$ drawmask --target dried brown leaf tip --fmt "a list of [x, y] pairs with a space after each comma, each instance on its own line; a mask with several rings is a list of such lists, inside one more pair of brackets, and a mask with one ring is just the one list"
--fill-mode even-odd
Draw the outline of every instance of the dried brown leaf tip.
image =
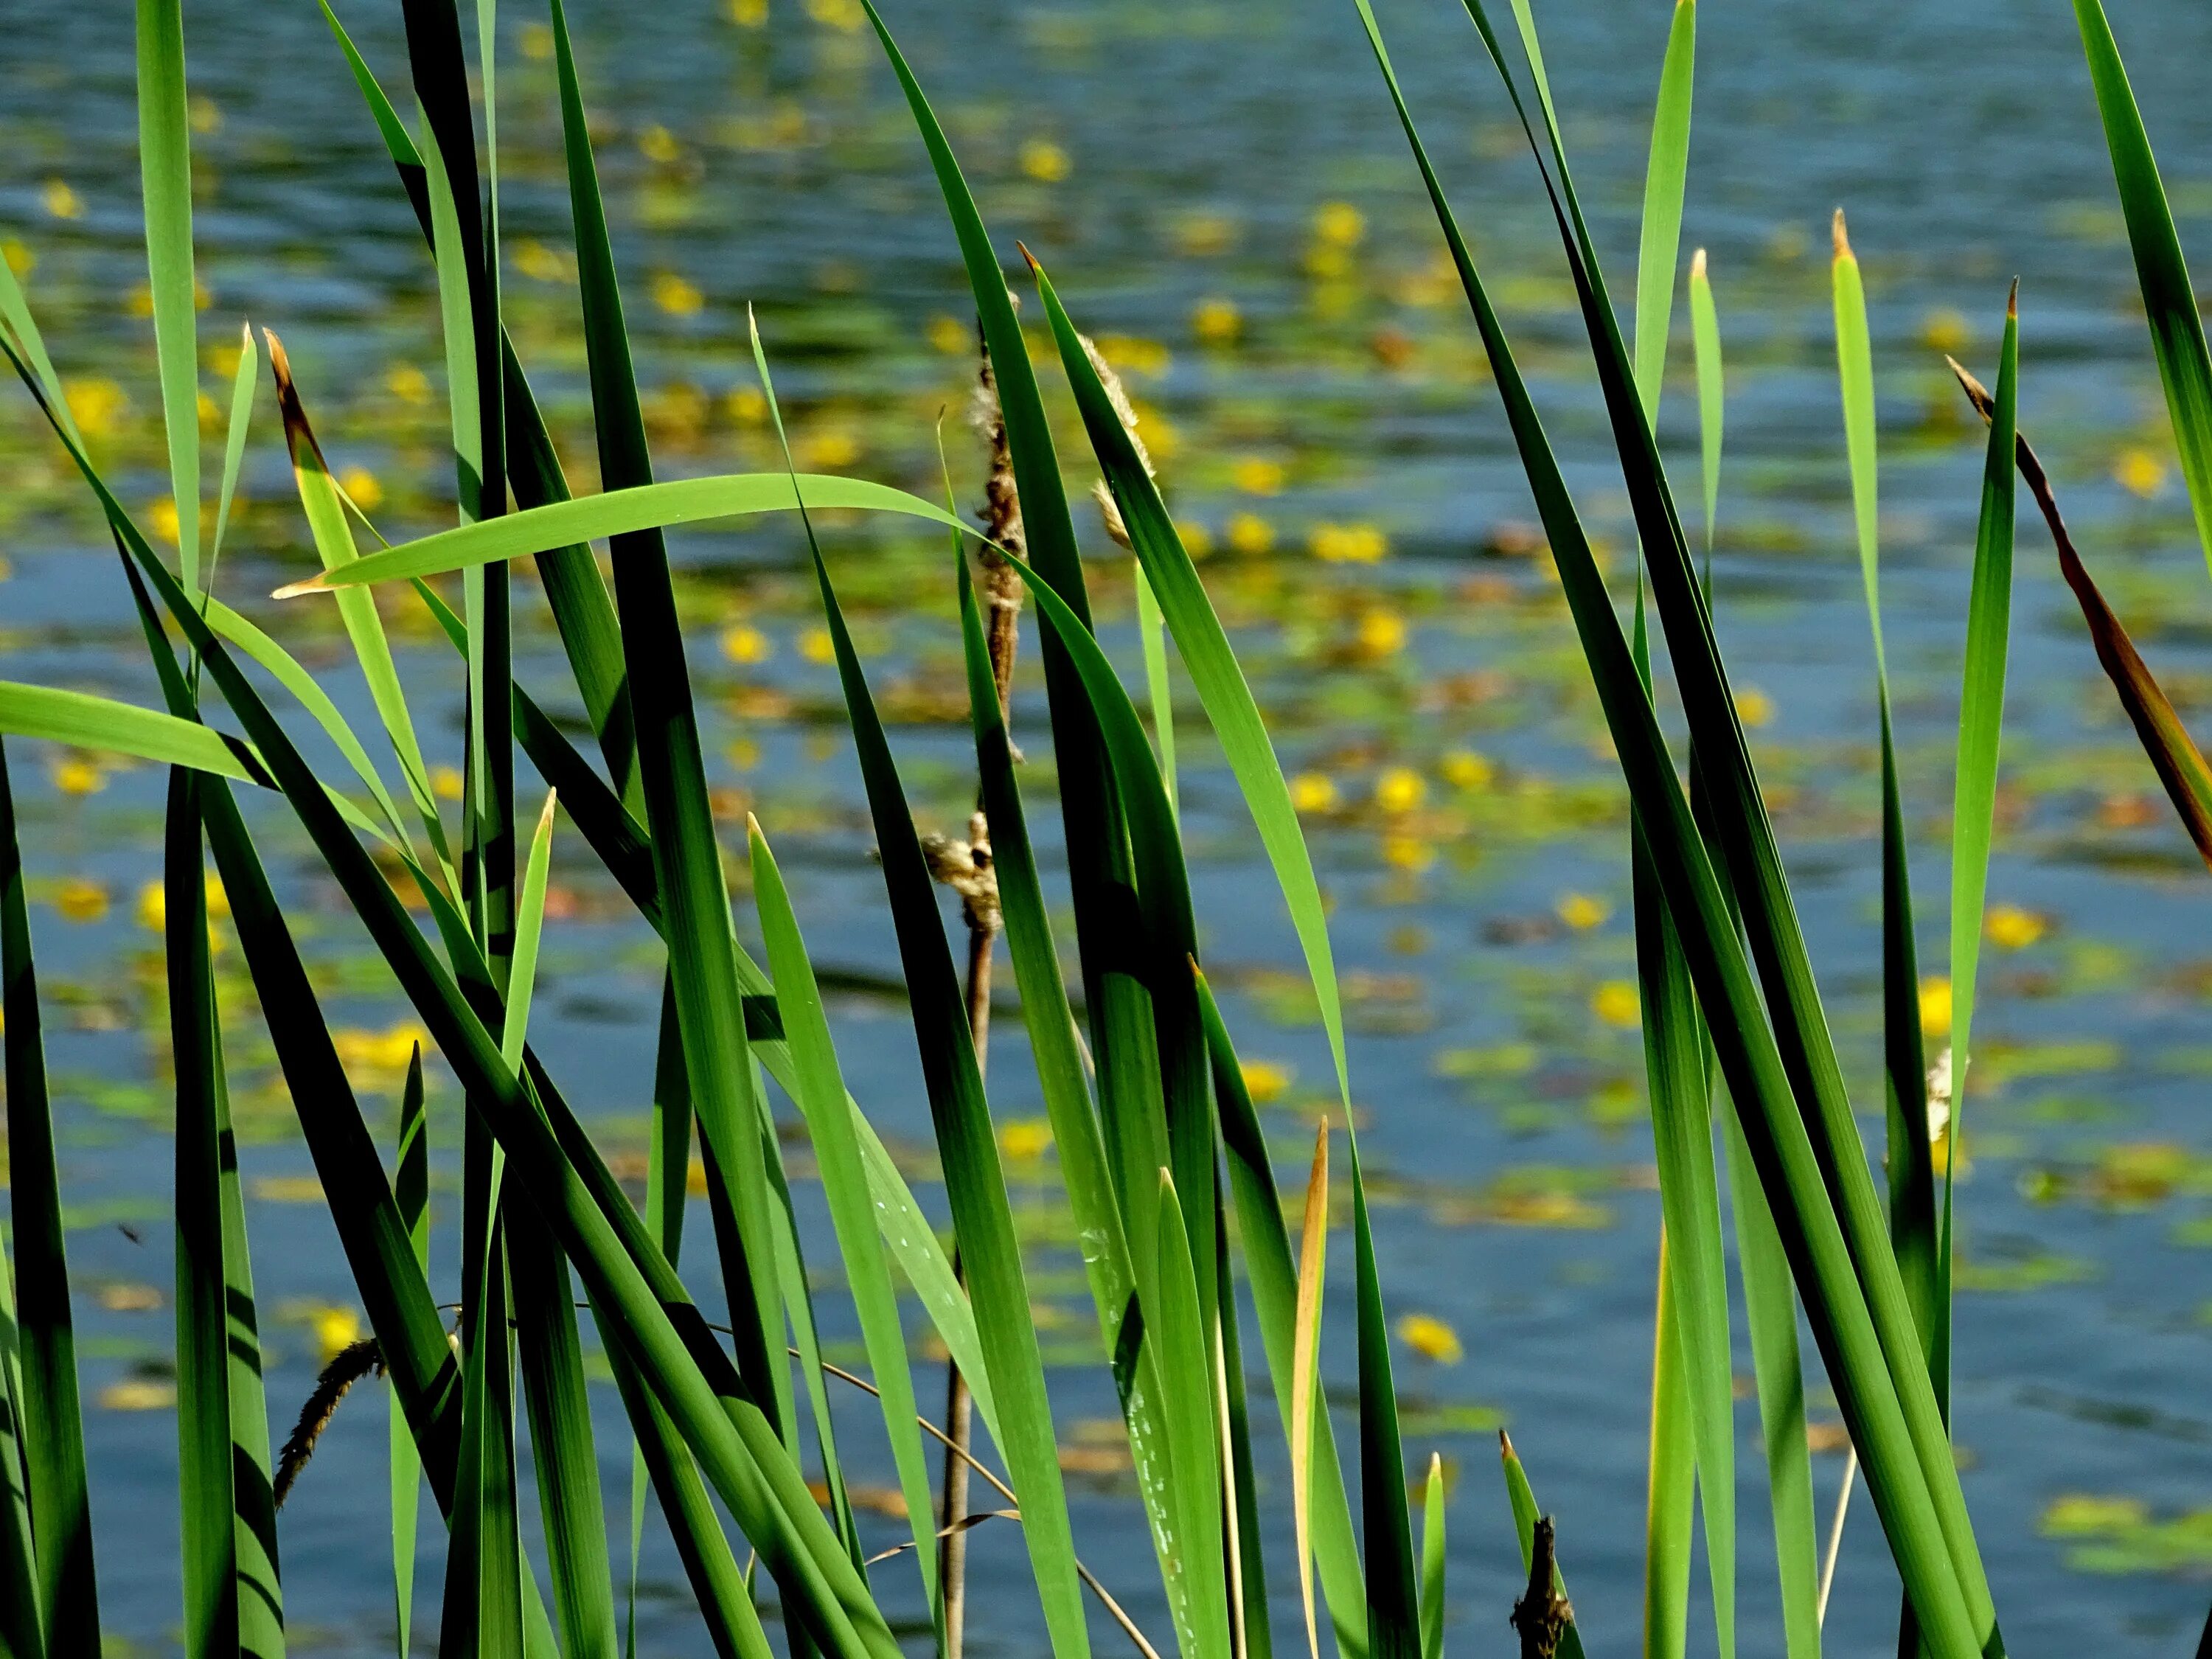
[[289, 450], [295, 470], [311, 466], [326, 473], [327, 468], [298, 394], [286, 351], [279, 337], [271, 330], [263, 330]]
[[1832, 222], [1832, 233], [1834, 259], [1839, 261], [1855, 257], [1848, 238], [1844, 213], [1839, 205], [1834, 211]]
[[1555, 1528], [1552, 1517], [1540, 1517], [1534, 1525], [1528, 1589], [1510, 1615], [1510, 1622], [1519, 1635], [1522, 1659], [1554, 1659], [1564, 1632], [1573, 1619], [1570, 1602], [1557, 1589]]

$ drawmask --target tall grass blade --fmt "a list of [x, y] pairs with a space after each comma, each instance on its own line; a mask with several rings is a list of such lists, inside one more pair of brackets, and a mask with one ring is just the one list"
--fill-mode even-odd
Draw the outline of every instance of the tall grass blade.
[[1421, 1597], [1421, 1659], [1442, 1659], [1446, 1575], [1446, 1486], [1441, 1453], [1432, 1453], [1424, 1492]]
[[1370, 1639], [1378, 1659], [1419, 1659], [1420, 1638], [1416, 1572], [1388, 1331], [1357, 1146], [1347, 1124], [1347, 1171], [1352, 1196], [1357, 1281], [1363, 1538], [1366, 1567]]
[[1056, 1655], [1079, 1659], [1090, 1651], [1050, 1411], [1005, 1182], [958, 987], [945, 944], [932, 884], [888, 745], [828, 574], [817, 551], [816, 571], [870, 801], [894, 916], [954, 1224], [972, 1298], [985, 1375], [998, 1404], [997, 1438], [1019, 1499], [1031, 1565]]
[[1195, 1270], [1188, 1253], [1189, 1233], [1170, 1170], [1158, 1171], [1162, 1190], [1158, 1212], [1157, 1294], [1150, 1304], [1152, 1322], [1146, 1340], [1158, 1346], [1160, 1373], [1166, 1382], [1162, 1405], [1174, 1491], [1180, 1500], [1176, 1547], [1170, 1552], [1170, 1574], [1184, 1580], [1181, 1594], [1192, 1610], [1199, 1640], [1192, 1659], [1226, 1659], [1232, 1650], [1225, 1567], [1222, 1547], [1224, 1510], [1208, 1346]]
[[1717, 509], [1725, 410], [1725, 385], [1720, 332], [1705, 250], [1700, 247], [1692, 254], [1688, 283], [1695, 374], [1699, 410], [1700, 451], [1705, 549], [1710, 560]]
[[2075, 0], [2075, 10], [2130, 239], [2156, 359], [2201, 544], [2212, 568], [2212, 362], [2198, 303], [2150, 143], [2100, 0]]
[[12, 787], [4, 747], [0, 745], [0, 1036], [7, 1089], [7, 1146], [15, 1285], [15, 1353], [19, 1370], [19, 1431], [36, 1565], [35, 1595], [22, 1609], [27, 1629], [43, 1632], [44, 1650], [55, 1659], [95, 1659], [100, 1645], [96, 1575], [62, 1204], [37, 981]]
[[933, 1612], [939, 1600], [927, 1466], [917, 1425], [918, 1411], [903, 1331], [852, 1121], [854, 1115], [843, 1085], [817, 983], [780, 871], [757, 822], [748, 824], [755, 893], [786, 1040], [789, 1043], [796, 1085], [792, 1096], [808, 1127], [899, 1480], [914, 1534], [915, 1559]]
[[1291, 1371], [1289, 1417], [1294, 1534], [1299, 1565], [1299, 1582], [1310, 1652], [1316, 1659], [1319, 1652], [1314, 1598], [1312, 1524], [1313, 1462], [1316, 1400], [1319, 1392], [1318, 1346], [1323, 1298], [1328, 1207], [1328, 1127], [1325, 1120], [1317, 1130], [1314, 1158], [1307, 1187], [1302, 1224]]
[[[397, 1384], [387, 1387], [389, 1462], [395, 1619], [398, 1659], [408, 1659], [410, 1641], [422, 1463]], [[428, 1128], [420, 1042], [412, 1050], [401, 1097], [392, 1192], [398, 1217], [410, 1245], [418, 1271], [427, 1279], [429, 1241], [428, 1181]]]
[[[1867, 1288], [1903, 1303], [1885, 1239], [1877, 1255], [1847, 1243], [1826, 1184], [1831, 1167], [1814, 1150], [1754, 988], [1732, 915], [1665, 749], [1573, 507], [1507, 342], [1399, 93], [1370, 9], [1360, 9], [1478, 322], [1566, 590], [1569, 604], [1673, 912], [1732, 1095], [1757, 1109], [1747, 1127], [1807, 1302], [1857, 1438], [1880, 1446], [1878, 1492], [1893, 1547], [1935, 1630], [1936, 1650], [1962, 1658], [1984, 1650], [1960, 1577], [1966, 1571], [1980, 1582], [1969, 1538], [1948, 1534], [1930, 1485], [1948, 1480], [1954, 1510], [1960, 1508], [1947, 1445], [1939, 1469], [1924, 1458], [1902, 1395], [1917, 1388], [1919, 1407], [1936, 1416], [1916, 1339], [1911, 1367], [1895, 1366], [1868, 1304]], [[1701, 757], [1734, 766], [1742, 757], [1732, 710], [1722, 708], [1719, 718], [1736, 734], [1735, 749], [1699, 738]], [[1698, 606], [1693, 579], [1683, 596], [1679, 567], [1660, 585], [1662, 609], [1684, 599]], [[1681, 556], [1677, 536], [1663, 549], [1645, 542], [1656, 569]], [[1624, 382], [1617, 338], [1607, 365], [1610, 388]], [[1632, 395], [1627, 418], [1641, 421]], [[1856, 1173], [1871, 1188], [1862, 1158]]]
[[229, 522], [251, 425], [251, 418], [258, 380], [258, 354], [249, 324], [241, 326], [240, 348], [228, 413], [215, 526], [209, 544], [204, 586], [212, 591], [216, 566]]
[[2016, 283], [2008, 300], [1984, 477], [1969, 609], [1953, 821], [1950, 964], [1953, 991], [1951, 1097], [1937, 1267], [1938, 1295], [1928, 1344], [1929, 1366], [1943, 1409], [1948, 1417], [1951, 1277], [1955, 1249], [1953, 1206], [1971, 1043], [1984, 912], [1992, 837], [2009, 631], [2014, 525], [2018, 322]]
[[190, 129], [185, 71], [181, 0], [137, 0], [136, 15], [139, 158], [144, 206], [150, 298], [172, 486], [176, 507], [180, 570], [187, 590], [200, 590], [201, 507], [197, 328], [198, 293], [193, 256]]
[[1655, 416], [1663, 377], [1679, 252], [1692, 101], [1697, 0], [1676, 0], [1662, 62], [1647, 165], [1639, 243], [1634, 327], [1634, 374], [1649, 415]]

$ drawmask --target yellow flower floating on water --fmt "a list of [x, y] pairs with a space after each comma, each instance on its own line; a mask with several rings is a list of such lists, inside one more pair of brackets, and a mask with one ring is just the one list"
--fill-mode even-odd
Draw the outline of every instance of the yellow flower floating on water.
[[177, 1393], [175, 1383], [164, 1379], [134, 1377], [119, 1380], [104, 1386], [96, 1396], [98, 1404], [105, 1410], [134, 1412], [167, 1410], [176, 1403]]
[[2114, 480], [2130, 493], [2141, 498], [2149, 498], [2160, 493], [2165, 486], [2167, 476], [2166, 465], [2154, 453], [2137, 445], [2124, 450], [2115, 461], [2112, 471]]
[[49, 180], [43, 188], [42, 203], [48, 214], [55, 218], [74, 220], [82, 216], [85, 204], [78, 193], [64, 180], [54, 179]]
[[96, 922], [106, 915], [110, 904], [106, 887], [91, 878], [79, 877], [64, 879], [54, 891], [53, 902], [56, 909], [65, 920], [74, 922]]
[[1485, 787], [1494, 781], [1495, 769], [1487, 758], [1473, 751], [1460, 750], [1448, 753], [1439, 765], [1443, 778], [1456, 789], [1471, 790]]
[[1290, 792], [1294, 809], [1302, 813], [1328, 812], [1338, 805], [1340, 798], [1338, 788], [1333, 780], [1324, 774], [1308, 772], [1297, 775], [1290, 781]]
[[1955, 309], [1942, 307], [1929, 311], [1923, 320], [1920, 333], [1921, 343], [1934, 350], [1954, 354], [1964, 349], [1971, 342], [1972, 333], [1970, 323], [1964, 314]]
[[[151, 932], [161, 932], [166, 924], [166, 884], [157, 878], [142, 884], [136, 901], [136, 915], [140, 926]], [[210, 918], [220, 918], [229, 915], [226, 894], [219, 878], [209, 877], [206, 883], [205, 901]]]
[[836, 654], [834, 640], [826, 626], [817, 624], [805, 630], [799, 637], [797, 647], [802, 658], [812, 664], [826, 665], [834, 661]]
[[178, 505], [173, 498], [164, 498], [152, 504], [146, 515], [149, 526], [158, 538], [173, 545], [180, 542], [181, 520]]
[[1066, 150], [1057, 144], [1047, 140], [1032, 140], [1024, 145], [1020, 152], [1019, 163], [1022, 172], [1032, 179], [1048, 184], [1060, 182], [1067, 177], [1072, 169], [1072, 162]]
[[1635, 985], [1625, 981], [1608, 981], [1601, 984], [1593, 994], [1590, 1005], [1593, 1012], [1602, 1024], [1618, 1029], [1633, 1029], [1640, 1024], [1641, 1011], [1640, 997]]
[[1929, 1036], [1939, 1038], [1949, 1035], [1953, 1015], [1953, 987], [1948, 976], [1928, 976], [1922, 980], [1919, 994], [1920, 1017], [1924, 1033]]
[[773, 645], [766, 635], [750, 624], [740, 623], [732, 624], [725, 629], [720, 637], [721, 648], [726, 659], [741, 665], [756, 665], [769, 659], [773, 654]]
[[704, 297], [699, 288], [681, 276], [672, 272], [663, 271], [656, 274], [651, 280], [649, 293], [655, 307], [664, 313], [674, 317], [690, 317], [698, 314], [703, 309]]
[[384, 489], [375, 475], [365, 467], [356, 466], [346, 469], [339, 477], [337, 482], [341, 489], [363, 514], [372, 512], [384, 501]]
[[416, 405], [427, 404], [434, 398], [434, 390], [428, 376], [419, 368], [410, 363], [401, 362], [396, 364], [387, 372], [385, 381], [386, 389], [402, 402]]
[[1247, 495], [1272, 495], [1279, 493], [1287, 479], [1287, 470], [1280, 462], [1260, 457], [1249, 457], [1236, 461], [1231, 467], [1231, 481], [1235, 488]]
[[1457, 1364], [1465, 1357], [1462, 1342], [1452, 1327], [1442, 1320], [1423, 1312], [1406, 1315], [1398, 1322], [1397, 1333], [1407, 1346], [1425, 1358], [1443, 1365]]
[[362, 1339], [364, 1329], [360, 1316], [353, 1309], [327, 1306], [317, 1310], [312, 1316], [311, 1323], [325, 1364], [335, 1358], [339, 1353]]
[[1408, 637], [1408, 627], [1403, 617], [1393, 610], [1376, 609], [1367, 612], [1360, 618], [1357, 633], [1357, 643], [1362, 653], [1373, 658], [1388, 657], [1402, 649]]
[[768, 0], [726, 0], [726, 14], [732, 23], [743, 27], [757, 28], [765, 26], [769, 16]]
[[1379, 775], [1374, 787], [1374, 803], [1383, 811], [1395, 815], [1412, 811], [1422, 803], [1426, 793], [1425, 783], [1419, 773], [1408, 768], [1398, 767], [1387, 769]]
[[518, 33], [518, 45], [523, 57], [532, 61], [546, 61], [553, 56], [554, 39], [550, 28], [545, 24], [533, 21], [524, 24]]
[[2045, 939], [2049, 930], [2048, 918], [2015, 905], [2001, 904], [1990, 908], [1984, 928], [1989, 939], [2002, 948], [2010, 950], [2025, 949]]
[[1587, 931], [1601, 926], [1611, 915], [1611, 907], [1600, 898], [1575, 891], [1564, 896], [1555, 906], [1555, 913], [1565, 925], [1577, 931]]
[[858, 0], [806, 0], [806, 12], [815, 21], [848, 33], [857, 32], [866, 23], [866, 15]]
[[1234, 302], [1225, 298], [1213, 297], [1200, 301], [1193, 311], [1191, 319], [1193, 332], [1200, 342], [1212, 345], [1225, 345], [1234, 343], [1242, 333], [1243, 321], [1241, 313]]
[[342, 1063], [374, 1071], [393, 1073], [404, 1071], [409, 1065], [417, 1045], [428, 1045], [428, 1034], [421, 1024], [405, 1020], [396, 1022], [380, 1033], [355, 1027], [332, 1032], [332, 1043]]
[[1747, 687], [1737, 691], [1735, 696], [1735, 709], [1739, 720], [1744, 726], [1753, 728], [1764, 726], [1771, 723], [1775, 716], [1776, 706], [1772, 698], [1763, 691], [1754, 688]]
[[1224, 528], [1225, 539], [1233, 551], [1247, 556], [1257, 556], [1271, 551], [1274, 543], [1274, 530], [1265, 519], [1255, 514], [1238, 513], [1231, 517]]
[[1365, 218], [1358, 208], [1350, 204], [1339, 201], [1325, 204], [1316, 213], [1313, 226], [1316, 242], [1327, 246], [1346, 249], [1357, 246], [1364, 236]]
[[1295, 1074], [1291, 1067], [1271, 1061], [1255, 1060], [1240, 1061], [1240, 1071], [1248, 1094], [1255, 1104], [1267, 1104], [1282, 1097], [1288, 1091]]
[[428, 783], [434, 796], [446, 801], [457, 802], [463, 799], [465, 787], [465, 779], [459, 768], [447, 764], [441, 763], [431, 766], [428, 774]]
[[926, 331], [927, 340], [933, 349], [947, 356], [965, 356], [976, 349], [974, 332], [970, 326], [948, 313], [939, 313], [930, 319]]
[[118, 383], [106, 378], [81, 378], [64, 380], [64, 398], [70, 416], [87, 438], [97, 438], [111, 434], [118, 427], [129, 407], [129, 398]]
[[52, 777], [54, 786], [62, 794], [84, 796], [98, 793], [106, 787], [106, 774], [97, 761], [83, 756], [65, 756], [52, 764]]
[[1006, 1156], [1017, 1161], [1033, 1161], [1041, 1158], [1052, 1146], [1054, 1139], [1049, 1122], [1042, 1119], [1020, 1119], [1008, 1121], [999, 1131], [999, 1144]]
[[1388, 551], [1388, 540], [1380, 528], [1370, 524], [1316, 524], [1309, 533], [1309, 549], [1315, 557], [1325, 562], [1369, 564], [1379, 562]]

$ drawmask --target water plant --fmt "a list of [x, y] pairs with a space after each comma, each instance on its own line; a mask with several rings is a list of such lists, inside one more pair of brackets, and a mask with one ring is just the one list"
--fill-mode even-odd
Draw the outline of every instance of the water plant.
[[[112, 751], [170, 768], [160, 892], [173, 1070], [177, 1418], [186, 1659], [284, 1647], [279, 1507], [348, 1391], [379, 1377], [392, 1407], [391, 1522], [396, 1627], [410, 1641], [417, 1485], [427, 1482], [447, 1530], [441, 1649], [586, 1659], [635, 1645], [619, 1604], [620, 1530], [609, 1525], [601, 1446], [633, 1441], [630, 1548], [648, 1489], [720, 1655], [774, 1652], [755, 1564], [766, 1570], [788, 1652], [890, 1659], [897, 1607], [926, 1608], [929, 1645], [962, 1650], [964, 1586], [958, 1540], [1006, 1516], [1022, 1534], [1037, 1615], [1059, 1659], [1081, 1659], [1096, 1629], [1206, 1659], [1265, 1656], [1278, 1640], [1267, 1589], [1287, 1547], [1316, 1655], [1437, 1658], [1444, 1641], [1443, 1480], [1423, 1482], [1417, 1546], [1328, 919], [1292, 793], [1139, 424], [1050, 276], [1033, 258], [1026, 325], [957, 160], [884, 19], [861, 0], [920, 135], [972, 289], [993, 448], [981, 531], [953, 502], [800, 470], [755, 335], [758, 390], [785, 463], [779, 470], [664, 479], [657, 476], [600, 186], [582, 76], [560, 1], [546, 15], [556, 78], [600, 486], [575, 493], [503, 321], [495, 7], [479, 0], [473, 58], [453, 0], [403, 0], [415, 118], [393, 100], [325, 4], [342, 52], [420, 223], [439, 295], [453, 461], [451, 528], [389, 545], [329, 463], [282, 340], [243, 334], [212, 500], [204, 472], [188, 102], [180, 0], [137, 0], [139, 115], [147, 259], [172, 500], [173, 562], [95, 459], [22, 286], [0, 262], [0, 345], [82, 477], [117, 553], [162, 706], [0, 684], [0, 733]], [[1663, 1218], [1655, 1310], [1643, 1645], [1677, 1656], [1687, 1644], [1695, 1544], [1701, 1536], [1723, 1659], [1737, 1650], [1733, 1358], [1728, 1264], [1743, 1288], [1790, 1659], [1819, 1652], [1834, 1546], [1817, 1559], [1801, 1312], [1890, 1547], [1904, 1596], [1899, 1650], [1967, 1659], [2004, 1651], [1948, 1432], [1955, 1194], [2006, 683], [2016, 475], [2043, 510], [2100, 655], [2189, 830], [2212, 861], [2212, 776], [2067, 538], [2047, 479], [2020, 432], [2019, 316], [2008, 300], [1990, 420], [1965, 643], [1950, 904], [1948, 1059], [1930, 1073], [1880, 608], [1875, 404], [1859, 268], [1839, 214], [1834, 238], [1836, 339], [1846, 448], [1874, 650], [1882, 793], [1886, 1190], [1875, 1180], [1716, 633], [1711, 598], [1655, 436], [1678, 269], [1693, 77], [1696, 0], [1680, 0], [1660, 68], [1632, 325], [1626, 337], [1577, 197], [1528, 0], [1511, 0], [1521, 70], [1480, 0], [1464, 1], [1543, 177], [1639, 542], [1632, 595], [1610, 584], [1365, 0], [1353, 1], [1462, 286], [1627, 786], [1637, 985]], [[742, 854], [718, 838], [665, 532], [693, 522], [783, 514], [806, 550], [894, 923], [949, 1217], [951, 1246], [849, 1093], [803, 920], [771, 844], [775, 823], [750, 823]], [[15, 800], [0, 753], [0, 974], [4, 975], [10, 1249], [0, 1279], [0, 1650], [12, 1659], [99, 1652], [102, 1640], [58, 1174]], [[1080, 1558], [1003, 1152], [985, 1086], [992, 956], [1001, 936], [1172, 1630], [1146, 1632]], [[1249, 812], [1301, 951], [1334, 1065], [1297, 1241], [1234, 1035], [1206, 975], [1176, 790], [1170, 647]], [[344, 1345], [274, 1458], [209, 920], [220, 892], [371, 1334]], [[641, 1206], [618, 1180], [532, 1042], [532, 1008], [556, 849], [582, 843], [664, 942], [664, 996]], [[924, 842], [870, 667], [841, 604], [839, 531], [857, 517], [902, 514], [946, 532], [942, 579], [957, 599], [976, 815], [965, 842]], [[422, 1051], [408, 1055], [396, 1144], [380, 1148], [302, 957], [259, 824], [281, 801], [466, 1096], [458, 1278], [442, 1298], [431, 1286]], [[264, 363], [319, 569], [278, 596], [334, 607], [380, 732], [358, 731], [301, 659], [216, 589]], [[2096, 0], [2075, 0], [2199, 526], [2212, 526], [2212, 365], [2147, 140]], [[1147, 708], [1140, 709], [1094, 630], [1076, 501], [1070, 498], [1036, 362], [1060, 371], [1102, 480], [1104, 538], [1134, 559]], [[1571, 1528], [1543, 1515], [1509, 1441], [1502, 1466], [1527, 1589], [1512, 1619], [1524, 1654], [1578, 1653]], [[457, 815], [441, 800], [389, 640], [396, 607], [422, 607], [451, 646], [467, 737]], [[1018, 599], [1037, 623], [1065, 889], [1046, 881], [1009, 698]], [[867, 1376], [825, 1360], [788, 1149], [802, 1140], [819, 1182]], [[830, 1393], [857, 1382], [878, 1401], [908, 1536], [871, 1558], [855, 1514], [854, 1471], [876, 1453], [841, 1437]], [[1713, 272], [1687, 268], [1707, 558], [1721, 485], [1724, 398]], [[574, 683], [556, 699], [516, 677], [513, 564], [532, 561]], [[679, 1269], [696, 1133], [725, 1318], [712, 1321]], [[942, 1429], [923, 1414], [901, 1281], [958, 1379]], [[1325, 1321], [1326, 1237], [1347, 1213], [1355, 1272], [1350, 1321]], [[1319, 1386], [1327, 1334], [1349, 1324], [1358, 1408], [1340, 1420]], [[1262, 1504], [1263, 1376], [1290, 1470], [1287, 1528]], [[595, 1414], [578, 1310], [588, 1311], [622, 1405]], [[974, 1513], [959, 1496], [969, 1472], [1010, 1506]], [[938, 888], [961, 900], [963, 975]], [[542, 1507], [543, 1559], [532, 1560], [523, 1495]]]

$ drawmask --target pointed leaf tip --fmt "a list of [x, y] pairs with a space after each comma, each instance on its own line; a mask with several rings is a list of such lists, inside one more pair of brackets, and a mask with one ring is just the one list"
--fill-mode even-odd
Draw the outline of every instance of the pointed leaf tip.
[[1832, 222], [1832, 233], [1834, 258], [1840, 260], [1855, 258], [1848, 238], [1844, 211], [1839, 205], [1834, 211]]
[[1694, 251], [1691, 264], [1691, 275], [1693, 281], [1705, 279], [1707, 275], [1707, 251], [1701, 246]]

